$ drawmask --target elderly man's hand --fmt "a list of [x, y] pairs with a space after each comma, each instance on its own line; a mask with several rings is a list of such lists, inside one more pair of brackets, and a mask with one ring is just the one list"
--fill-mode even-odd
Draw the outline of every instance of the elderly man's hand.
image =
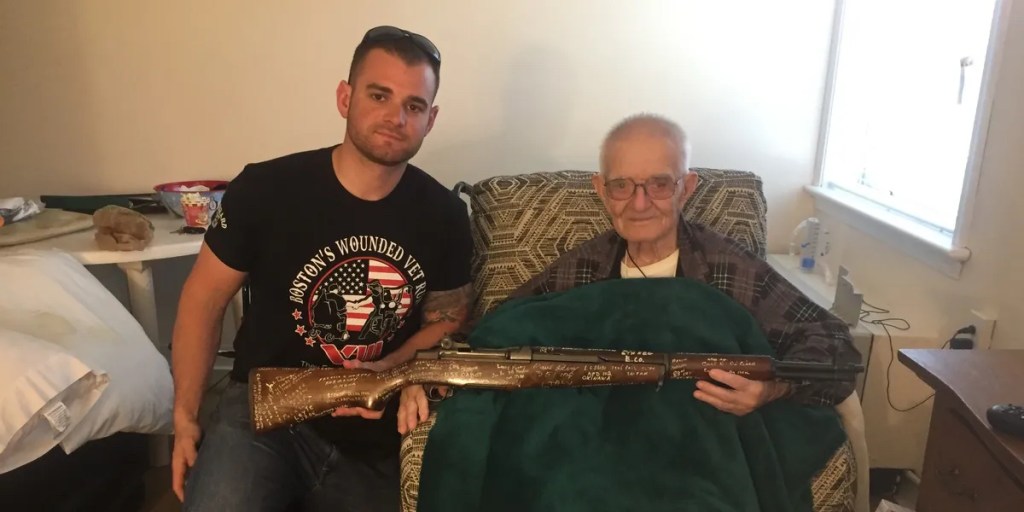
[[434, 386], [435, 395], [428, 392], [427, 388], [421, 385], [412, 385], [403, 389], [400, 399], [400, 406], [398, 412], [398, 432], [403, 435], [410, 433], [418, 424], [427, 420], [430, 414], [428, 402], [428, 396], [434, 396], [445, 397], [449, 396], [450, 389], [446, 386]]
[[717, 385], [709, 381], [697, 381], [697, 389], [694, 393], [695, 398], [705, 402], [724, 412], [742, 416], [752, 412], [766, 403], [786, 395], [789, 389], [789, 384], [771, 381], [755, 381], [727, 371], [714, 369], [709, 372], [710, 378], [726, 386]]

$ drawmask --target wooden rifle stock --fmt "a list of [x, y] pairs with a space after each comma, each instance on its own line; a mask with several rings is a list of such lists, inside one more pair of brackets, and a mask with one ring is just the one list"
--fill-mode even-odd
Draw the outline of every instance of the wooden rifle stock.
[[709, 370], [718, 369], [732, 372], [753, 380], [850, 380], [863, 369], [861, 365], [838, 366], [833, 364], [777, 361], [768, 356], [750, 355], [698, 354], [526, 347], [503, 349], [476, 349], [447, 343], [440, 348], [422, 351], [412, 360], [382, 372], [339, 368], [254, 368], [249, 372], [251, 422], [256, 432], [262, 432], [330, 414], [337, 407], [361, 407], [380, 411], [392, 396], [408, 385], [427, 384], [502, 390], [533, 388], [570, 388], [616, 385], [660, 384], [667, 379], [707, 379]]

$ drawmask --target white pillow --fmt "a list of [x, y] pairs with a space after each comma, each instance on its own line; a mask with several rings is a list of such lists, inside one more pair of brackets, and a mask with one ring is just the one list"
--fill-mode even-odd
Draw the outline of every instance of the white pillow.
[[104, 371], [111, 381], [102, 396], [82, 421], [61, 440], [61, 446], [70, 453], [89, 440], [105, 437], [120, 431], [148, 433], [171, 433], [173, 388], [169, 365], [148, 338], [136, 320], [112, 294], [78, 262], [69, 255], [55, 251], [22, 251], [0, 257], [0, 283], [4, 283], [4, 290], [26, 290], [21, 293], [0, 293], [0, 327], [33, 335], [61, 346], [95, 371]]
[[57, 346], [21, 333], [0, 329], [0, 431], [0, 475], [30, 462], [51, 450], [76, 427], [99, 399], [109, 380], [105, 374], [94, 372], [81, 361]]

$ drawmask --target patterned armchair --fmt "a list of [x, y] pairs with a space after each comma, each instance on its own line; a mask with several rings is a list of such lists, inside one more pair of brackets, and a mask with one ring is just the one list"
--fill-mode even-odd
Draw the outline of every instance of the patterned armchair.
[[[477, 299], [472, 317], [476, 320], [496, 307], [513, 291], [563, 253], [611, 228], [610, 220], [591, 184], [591, 171], [558, 171], [493, 177], [471, 185], [460, 183], [455, 191], [468, 195], [472, 212], [471, 225], [475, 251], [472, 270]], [[700, 181], [697, 189], [684, 208], [684, 218], [709, 227], [745, 244], [755, 253], [764, 257], [766, 204], [760, 178], [751, 172], [696, 168]], [[815, 478], [812, 488], [816, 512], [853, 511], [856, 486], [856, 465], [850, 443], [845, 443]], [[403, 511], [415, 512], [422, 455], [433, 419], [429, 419], [404, 438], [401, 452]]]

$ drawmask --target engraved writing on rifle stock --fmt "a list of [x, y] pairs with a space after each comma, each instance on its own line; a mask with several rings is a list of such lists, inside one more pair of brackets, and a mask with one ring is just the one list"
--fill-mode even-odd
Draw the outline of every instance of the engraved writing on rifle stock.
[[252, 370], [250, 378], [250, 396], [253, 428], [259, 432], [327, 415], [339, 406], [382, 409], [387, 400], [404, 386], [414, 384], [443, 384], [457, 386], [510, 390], [525, 388], [554, 388], [598, 386], [612, 384], [658, 383], [664, 375], [664, 366], [612, 362], [598, 364], [549, 361], [503, 361], [440, 359], [417, 359], [389, 370], [375, 373], [364, 370], [350, 370], [330, 368], [259, 368]]

